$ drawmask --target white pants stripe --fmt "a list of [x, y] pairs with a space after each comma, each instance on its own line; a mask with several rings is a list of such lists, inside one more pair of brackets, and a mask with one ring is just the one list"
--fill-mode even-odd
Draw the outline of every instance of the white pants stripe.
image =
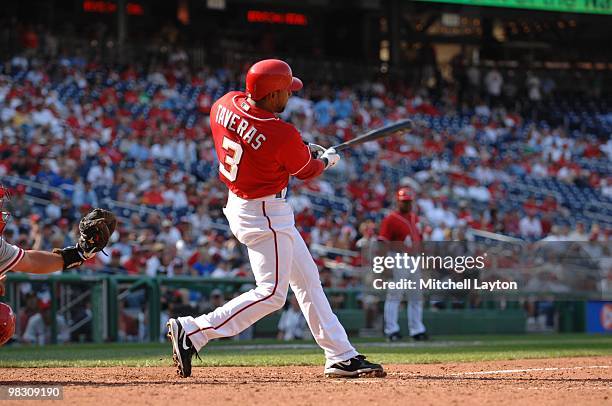
[[243, 200], [230, 193], [227, 206], [224, 210], [232, 231], [239, 241], [246, 245], [256, 284], [256, 288], [237, 297], [210, 313], [196, 317], [183, 317], [178, 319], [190, 335], [190, 339], [198, 351], [211, 339], [232, 336], [241, 332], [263, 317], [283, 307], [290, 285], [294, 293], [315, 340], [324, 351], [328, 362], [344, 361], [358, 354], [349, 341], [344, 329], [332, 311], [321, 285], [317, 267], [304, 241], [294, 225], [293, 211], [284, 199]]

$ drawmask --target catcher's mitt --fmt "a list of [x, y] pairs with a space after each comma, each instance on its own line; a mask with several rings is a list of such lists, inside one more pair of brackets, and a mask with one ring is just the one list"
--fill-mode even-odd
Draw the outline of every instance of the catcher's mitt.
[[86, 258], [90, 258], [93, 254], [103, 250], [106, 246], [116, 226], [116, 218], [112, 212], [100, 208], [96, 208], [80, 220], [79, 227], [80, 236], [77, 244]]
[[79, 227], [79, 238], [76, 246], [67, 247], [62, 249], [54, 249], [53, 252], [61, 254], [64, 262], [64, 269], [69, 269], [79, 266], [85, 261], [93, 257], [98, 252], [102, 251], [106, 246], [116, 226], [116, 218], [112, 212], [102, 209], [96, 208], [80, 220]]

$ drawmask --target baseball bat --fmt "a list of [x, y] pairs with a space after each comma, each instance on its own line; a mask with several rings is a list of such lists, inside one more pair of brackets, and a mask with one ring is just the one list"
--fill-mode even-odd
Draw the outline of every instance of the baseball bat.
[[405, 119], [370, 131], [353, 139], [340, 144], [334, 147], [337, 152], [359, 145], [363, 143], [379, 139], [390, 135], [400, 131], [405, 131], [414, 127], [414, 122], [410, 119]]

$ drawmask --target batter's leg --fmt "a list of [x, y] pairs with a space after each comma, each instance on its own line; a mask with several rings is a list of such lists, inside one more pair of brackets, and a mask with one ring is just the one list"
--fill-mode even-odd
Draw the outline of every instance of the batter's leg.
[[321, 285], [318, 269], [306, 245], [298, 231], [294, 228], [294, 254], [290, 278], [290, 285], [296, 297], [314, 338], [319, 346], [324, 350], [327, 361], [332, 363], [344, 361], [359, 354], [349, 341], [346, 332], [333, 312]]
[[258, 239], [256, 244], [252, 244], [247, 247], [251, 265], [256, 281], [256, 288], [244, 293], [208, 314], [202, 315], [196, 318], [190, 317], [182, 317], [178, 319], [187, 333], [196, 350], [199, 351], [210, 339], [234, 336], [244, 330], [263, 317], [281, 308], [285, 304], [289, 281], [289, 273], [293, 260], [293, 238], [286, 232], [268, 232], [264, 238]]

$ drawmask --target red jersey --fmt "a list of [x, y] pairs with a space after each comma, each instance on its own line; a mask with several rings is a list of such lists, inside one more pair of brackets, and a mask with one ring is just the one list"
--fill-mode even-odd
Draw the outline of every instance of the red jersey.
[[396, 241], [409, 242], [413, 244], [422, 242], [422, 237], [418, 222], [418, 216], [414, 213], [403, 214], [397, 211], [394, 211], [384, 218], [381, 224], [379, 235], [379, 239], [387, 241]]
[[216, 152], [220, 162], [219, 166], [220, 178], [234, 194], [245, 199], [253, 199], [276, 194], [286, 187], [290, 176], [306, 179], [318, 176], [324, 169], [323, 161], [312, 158], [309, 148], [303, 142], [299, 133], [294, 126], [279, 119], [272, 113], [249, 104], [245, 92], [234, 91], [228, 93], [214, 103], [210, 113], [211, 126]]

